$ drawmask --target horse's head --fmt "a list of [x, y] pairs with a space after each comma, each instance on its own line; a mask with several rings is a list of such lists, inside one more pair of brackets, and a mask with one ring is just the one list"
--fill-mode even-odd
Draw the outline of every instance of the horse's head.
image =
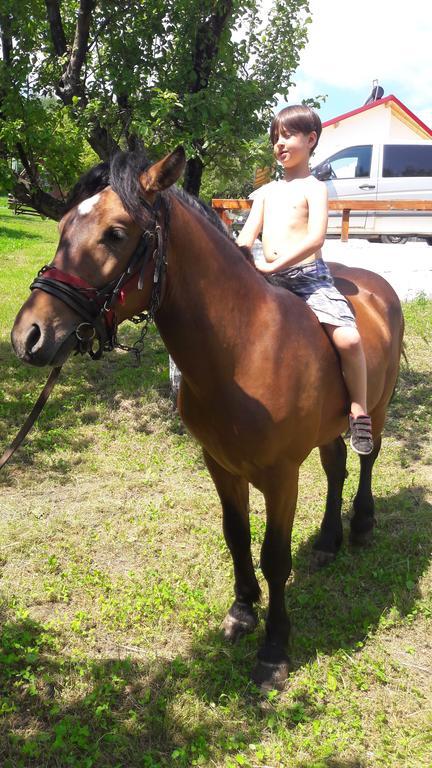
[[117, 324], [149, 308], [152, 298], [155, 267], [158, 257], [163, 258], [165, 217], [160, 193], [174, 183], [183, 172], [185, 160], [183, 148], [178, 148], [156, 164], [150, 165], [131, 152], [116, 155], [111, 164], [101, 164], [83, 177], [73, 190], [67, 212], [59, 224], [60, 239], [53, 263], [41, 270], [31, 287], [33, 291], [17, 315], [12, 331], [12, 344], [17, 356], [24, 361], [37, 366], [62, 364], [73, 350], [92, 351], [94, 338], [99, 344], [99, 351], [113, 342]]

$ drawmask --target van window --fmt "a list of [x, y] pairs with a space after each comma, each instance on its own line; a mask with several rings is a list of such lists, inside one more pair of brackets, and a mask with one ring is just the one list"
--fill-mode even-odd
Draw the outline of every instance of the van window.
[[370, 177], [372, 150], [372, 145], [365, 145], [363, 146], [356, 146], [344, 149], [336, 153], [332, 156], [327, 161], [331, 166], [335, 178], [340, 179], [357, 178]]
[[384, 145], [383, 177], [403, 177], [432, 176], [432, 145]]

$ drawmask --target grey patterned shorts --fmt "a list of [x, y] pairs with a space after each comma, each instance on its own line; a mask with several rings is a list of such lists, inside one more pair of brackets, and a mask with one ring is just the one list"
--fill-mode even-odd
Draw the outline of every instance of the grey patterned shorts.
[[334, 326], [356, 327], [355, 319], [346, 299], [335, 286], [329, 268], [321, 258], [317, 258], [313, 263], [298, 267], [292, 267], [285, 270], [266, 275], [266, 279], [274, 286], [286, 288], [305, 300], [316, 316], [320, 323], [327, 323]]

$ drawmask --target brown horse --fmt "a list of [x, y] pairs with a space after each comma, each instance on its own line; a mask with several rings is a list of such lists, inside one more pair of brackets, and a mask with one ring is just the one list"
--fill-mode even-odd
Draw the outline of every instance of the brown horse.
[[[269, 602], [265, 640], [259, 651], [253, 678], [262, 686], [281, 686], [287, 676], [289, 623], [284, 600], [285, 585], [291, 569], [291, 534], [296, 504], [299, 468], [312, 449], [318, 445], [328, 482], [326, 509], [313, 552], [318, 565], [333, 559], [342, 543], [341, 502], [347, 452], [341, 435], [347, 428], [348, 401], [337, 354], [312, 312], [302, 300], [285, 290], [271, 287], [236, 245], [198, 204], [175, 188], [165, 192], [182, 174], [185, 153], [179, 148], [159, 162], [146, 167], [136, 156], [126, 153], [116, 156], [110, 166], [99, 165], [76, 186], [69, 211], [60, 223], [60, 241], [52, 267], [45, 268], [34, 283], [32, 293], [17, 316], [11, 336], [15, 352], [23, 360], [34, 365], [60, 365], [74, 349], [91, 351], [95, 335], [101, 350], [113, 347], [117, 324], [149, 307], [163, 340], [182, 373], [178, 405], [183, 421], [202, 446], [205, 459], [222, 503], [224, 535], [234, 561], [235, 599], [224, 621], [225, 636], [233, 641], [256, 626], [255, 604], [261, 594], [251, 559], [247, 493], [250, 483], [264, 494], [268, 521], [261, 554], [262, 571], [269, 585]], [[403, 319], [398, 298], [386, 281], [370, 271], [333, 264], [331, 268], [339, 288], [351, 301], [364, 344], [368, 369], [368, 406], [373, 422], [374, 452], [360, 458], [360, 480], [351, 521], [351, 542], [362, 545], [370, 538], [374, 522], [374, 504], [371, 488], [372, 469], [379, 452], [386, 410], [397, 380], [403, 332]]]

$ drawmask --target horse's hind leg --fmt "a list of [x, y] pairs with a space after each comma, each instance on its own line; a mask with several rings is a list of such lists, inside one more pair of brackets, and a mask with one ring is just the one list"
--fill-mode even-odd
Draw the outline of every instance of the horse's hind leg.
[[372, 472], [374, 464], [379, 454], [381, 446], [381, 434], [377, 437], [374, 437], [374, 450], [368, 455], [364, 455], [360, 456], [360, 476], [358, 489], [353, 503], [354, 513], [351, 519], [350, 542], [355, 545], [359, 546], [366, 545], [371, 541], [373, 534], [373, 529], [375, 522], [375, 508], [371, 485], [372, 481]]
[[249, 484], [244, 478], [233, 475], [216, 463], [208, 453], [204, 450], [204, 458], [217, 490], [222, 505], [223, 517], [223, 529], [226, 542], [233, 558], [235, 581], [235, 599], [223, 623], [224, 636], [233, 643], [243, 634], [253, 631], [257, 623], [257, 617], [253, 605], [260, 597], [260, 589], [254, 571], [250, 546], [251, 542], [249, 519]]
[[320, 568], [333, 561], [342, 543], [343, 535], [341, 516], [342, 497], [343, 487], [346, 476], [346, 463], [347, 449], [341, 436], [330, 443], [320, 447], [321, 462], [327, 477], [327, 492], [326, 507], [319, 534], [313, 546], [312, 563], [312, 568]]

